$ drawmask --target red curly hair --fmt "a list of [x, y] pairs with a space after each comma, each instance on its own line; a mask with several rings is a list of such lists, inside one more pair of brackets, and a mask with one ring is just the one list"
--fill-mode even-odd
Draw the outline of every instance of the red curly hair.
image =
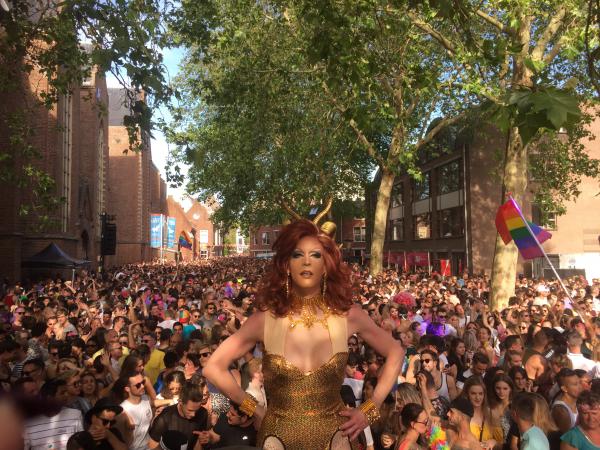
[[326, 304], [333, 310], [339, 313], [347, 311], [352, 307], [352, 296], [351, 273], [349, 268], [342, 260], [341, 253], [335, 242], [328, 236], [322, 233], [313, 222], [303, 219], [294, 222], [284, 227], [273, 245], [274, 255], [271, 268], [263, 280], [257, 295], [257, 305], [260, 310], [264, 311], [268, 310], [277, 316], [282, 317], [288, 314], [291, 308], [291, 301], [286, 295], [285, 288], [290, 259], [299, 241], [305, 237], [314, 237], [319, 241], [324, 250], [323, 256], [327, 275], [327, 289], [325, 299]]

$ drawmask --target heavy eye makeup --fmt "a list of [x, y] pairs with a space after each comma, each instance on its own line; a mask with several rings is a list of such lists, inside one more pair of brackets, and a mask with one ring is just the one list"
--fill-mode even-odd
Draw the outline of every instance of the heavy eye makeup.
[[[304, 253], [301, 251], [297, 250], [292, 253], [292, 258], [296, 259], [304, 256]], [[312, 251], [309, 253], [311, 257], [313, 257], [317, 259], [320, 259], [322, 256], [320, 251]]]

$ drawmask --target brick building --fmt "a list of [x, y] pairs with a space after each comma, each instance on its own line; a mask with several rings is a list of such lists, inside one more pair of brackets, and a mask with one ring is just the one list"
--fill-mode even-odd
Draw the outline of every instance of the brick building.
[[108, 122], [102, 112], [108, 101], [106, 82], [102, 74], [92, 71], [91, 77], [84, 80], [82, 86], [73, 86], [69, 94], [61, 95], [57, 104], [49, 110], [39, 104], [39, 93], [47, 89], [47, 80], [44, 74], [34, 71], [30, 75], [23, 77], [20, 89], [0, 97], [0, 145], [15, 157], [12, 161], [14, 171], [18, 171], [24, 162], [11, 147], [11, 131], [10, 122], [14, 120], [14, 113], [22, 112], [19, 125], [31, 126], [32, 134], [28, 141], [41, 157], [32, 159], [33, 166], [44, 171], [56, 181], [54, 196], [64, 198], [64, 202], [54, 211], [50, 213], [51, 224], [43, 229], [39, 227], [39, 219], [35, 214], [19, 215], [19, 208], [31, 199], [32, 191], [14, 184], [0, 183], [0, 209], [3, 219], [0, 223], [0, 257], [3, 261], [0, 274], [16, 280], [30, 274], [21, 270], [21, 262], [54, 242], [71, 256], [96, 262], [99, 254], [100, 224], [100, 214], [104, 211], [107, 198], [106, 178], [108, 157]]
[[120, 89], [108, 89], [109, 101], [108, 123], [109, 167], [108, 214], [116, 216], [117, 238], [116, 255], [107, 256], [105, 262], [107, 266], [145, 261], [149, 261], [159, 256], [159, 251], [150, 247], [150, 214], [167, 214], [166, 184], [161, 178], [158, 170], [152, 162], [150, 138], [148, 131], [142, 130], [140, 138], [142, 149], [138, 152], [128, 151], [129, 141], [127, 130], [123, 123], [123, 118], [130, 113], [124, 91]]
[[[220, 255], [219, 234], [210, 219], [213, 212], [212, 208], [189, 197], [187, 197], [180, 203], [170, 195], [167, 200], [167, 216], [176, 218], [176, 243], [181, 233], [184, 229], [192, 239], [192, 249], [181, 248], [181, 253], [183, 260], [202, 259]], [[174, 248], [177, 249], [177, 242]]]
[[[452, 274], [456, 274], [463, 270], [491, 273], [496, 233], [494, 221], [497, 209], [502, 201], [501, 182], [494, 172], [493, 151], [501, 152], [504, 147], [504, 138], [495, 132], [487, 130], [467, 139], [447, 135], [422, 157], [420, 165], [423, 175], [422, 181], [415, 181], [406, 174], [396, 177], [389, 208], [384, 249], [384, 262], [412, 269], [416, 266], [430, 267], [438, 271], [447, 265]], [[580, 187], [582, 193], [576, 202], [568, 202], [566, 215], [554, 218], [551, 224], [540, 223], [540, 210], [531, 202], [534, 183], [530, 183], [528, 195], [521, 206], [525, 216], [549, 229], [554, 236], [543, 245], [547, 252], [556, 262], [556, 268], [578, 267], [587, 266], [589, 275], [594, 270], [587, 261], [600, 256], [600, 220], [596, 214], [589, 214], [600, 206], [597, 181], [585, 179]], [[540, 259], [525, 261], [519, 257], [518, 271], [526, 274], [542, 275], [546, 263]], [[375, 208], [376, 191], [367, 194], [367, 216], [371, 218]], [[600, 149], [597, 141], [586, 142], [586, 147], [591, 157], [600, 158]], [[600, 121], [593, 123], [593, 132], [600, 132]]]

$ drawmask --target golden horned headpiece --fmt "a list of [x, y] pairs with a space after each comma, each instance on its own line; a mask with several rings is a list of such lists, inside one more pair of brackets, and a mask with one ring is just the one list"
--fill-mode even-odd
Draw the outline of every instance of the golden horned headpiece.
[[[319, 222], [327, 215], [331, 208], [333, 203], [333, 197], [329, 197], [322, 211], [317, 213], [315, 217], [312, 220], [313, 223], [318, 226], [321, 232], [325, 234], [331, 238], [335, 240], [335, 235], [337, 227], [335, 223], [331, 221], [326, 221], [320, 227]], [[303, 220], [302, 216], [293, 210], [283, 199], [280, 203], [282, 207], [288, 214], [292, 219], [297, 220]]]

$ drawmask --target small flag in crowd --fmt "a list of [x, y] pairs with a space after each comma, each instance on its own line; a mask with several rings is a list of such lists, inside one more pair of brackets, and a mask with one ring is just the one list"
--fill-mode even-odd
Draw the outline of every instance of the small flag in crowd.
[[192, 249], [192, 244], [191, 239], [187, 232], [184, 230], [182, 230], [179, 237], [179, 244], [180, 246], [185, 248]]
[[506, 245], [513, 239], [521, 255], [525, 259], [532, 259], [538, 257], [542, 257], [543, 253], [538, 243], [540, 244], [551, 238], [552, 234], [537, 225], [529, 221], [527, 223], [533, 234], [528, 229], [518, 205], [512, 197], [499, 208], [497, 213], [495, 222], [497, 230]]

